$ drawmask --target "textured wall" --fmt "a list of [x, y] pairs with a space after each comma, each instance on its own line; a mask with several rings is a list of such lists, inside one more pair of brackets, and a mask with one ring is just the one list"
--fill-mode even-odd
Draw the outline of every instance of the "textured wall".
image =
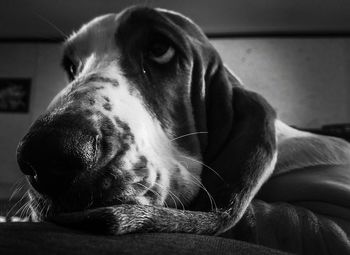
[[[264, 95], [277, 109], [281, 118], [289, 123], [305, 127], [313, 127], [328, 123], [341, 122], [350, 122], [350, 39], [257, 39], [213, 40], [214, 44], [222, 54], [225, 61], [249, 88], [257, 91]], [[65, 78], [59, 66], [60, 58], [60, 46], [52, 44], [0, 44], [0, 77], [32, 77], [32, 89], [29, 114], [10, 114], [0, 113], [0, 197], [7, 197], [10, 192], [10, 187], [21, 175], [16, 162], [15, 152], [18, 141], [25, 133], [32, 121], [44, 110], [52, 98], [65, 85]]]
[[227, 65], [237, 74], [248, 88], [259, 92], [267, 98], [277, 110], [280, 118], [290, 124], [305, 127], [318, 127], [323, 124], [350, 122], [350, 39], [335, 38], [329, 39], [276, 39], [263, 38], [257, 39], [213, 40], [213, 43], [219, 51]]
[[[19, 173], [16, 162], [16, 156], [15, 152], [19, 138], [24, 134], [31, 120], [31, 114], [20, 114], [0, 113], [0, 163], [1, 161], [0, 170], [0, 198], [8, 194], [10, 185], [10, 183], [18, 179]], [[37, 48], [30, 45], [18, 45], [15, 44], [11, 45], [0, 45], [0, 77], [8, 77], [28, 78], [35, 77], [37, 56]]]
[[60, 46], [49, 44], [44, 45], [36, 44], [0, 44], [0, 77], [23, 78], [31, 78], [32, 80], [30, 99], [29, 113], [25, 114], [21, 113], [12, 114], [6, 113], [0, 113], [0, 198], [8, 197], [9, 193], [13, 191], [13, 183], [20, 180], [22, 176], [17, 165], [16, 158], [16, 148], [19, 141], [27, 131], [29, 126], [48, 104], [50, 100], [60, 89], [64, 83], [65, 78], [62, 72], [59, 68], [60, 54]]

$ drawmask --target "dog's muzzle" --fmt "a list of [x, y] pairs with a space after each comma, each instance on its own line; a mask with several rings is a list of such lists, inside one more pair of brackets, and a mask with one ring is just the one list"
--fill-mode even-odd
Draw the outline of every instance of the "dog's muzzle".
[[29, 132], [22, 140], [18, 146], [17, 155], [17, 160], [22, 171], [29, 179], [34, 188], [41, 193], [54, 196], [73, 182], [75, 178], [83, 173], [91, 170], [97, 162], [100, 155], [100, 138], [101, 130], [89, 120], [76, 113], [66, 113], [52, 117], [48, 115], [41, 118], [33, 124]]

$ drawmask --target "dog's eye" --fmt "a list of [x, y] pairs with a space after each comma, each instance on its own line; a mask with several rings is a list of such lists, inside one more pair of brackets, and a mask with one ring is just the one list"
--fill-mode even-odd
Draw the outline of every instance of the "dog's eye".
[[175, 54], [175, 51], [173, 47], [167, 43], [165, 42], [154, 42], [149, 49], [149, 58], [154, 61], [160, 64], [163, 64], [168, 62], [172, 59]]
[[74, 78], [75, 74], [76, 76], [77, 69], [75, 65], [73, 64], [72, 64], [68, 67], [68, 71], [67, 69], [69, 77]]
[[66, 72], [68, 76], [69, 80], [73, 80], [76, 75], [78, 70], [78, 66], [69, 58], [68, 57], [64, 57], [62, 61], [62, 65]]

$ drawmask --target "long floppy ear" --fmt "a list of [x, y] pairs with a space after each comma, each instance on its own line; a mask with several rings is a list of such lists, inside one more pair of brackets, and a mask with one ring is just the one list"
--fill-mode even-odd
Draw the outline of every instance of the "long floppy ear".
[[[202, 179], [204, 185], [213, 196], [218, 207], [229, 212], [233, 223], [237, 222], [262, 184], [272, 172], [277, 158], [276, 147], [275, 122], [276, 117], [275, 112], [263, 97], [253, 92], [246, 90], [234, 76], [223, 64], [219, 55], [199, 27], [189, 19], [180, 14], [164, 10], [158, 9], [162, 14], [180, 30], [189, 43], [192, 61], [191, 84], [191, 100], [196, 131], [208, 131], [207, 136], [198, 135], [204, 162], [208, 166], [203, 168]], [[198, 209], [203, 209], [204, 200], [199, 196], [194, 206]]]
[[[204, 161], [211, 169], [203, 169], [202, 181], [214, 198], [219, 208], [229, 211], [233, 225], [240, 219], [249, 204], [265, 180], [269, 177], [273, 170], [277, 159], [275, 125], [276, 115], [274, 110], [264, 98], [258, 94], [245, 89], [234, 76], [222, 63], [218, 55], [214, 54], [211, 63], [207, 68], [205, 77], [206, 97], [206, 115], [208, 135], [208, 141], [204, 156]], [[221, 177], [217, 178], [212, 170], [216, 171]]]

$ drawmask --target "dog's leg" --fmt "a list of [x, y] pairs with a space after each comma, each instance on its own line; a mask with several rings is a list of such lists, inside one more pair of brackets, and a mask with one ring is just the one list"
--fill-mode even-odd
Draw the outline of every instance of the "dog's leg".
[[153, 232], [165, 232], [169, 233], [173, 232], [184, 233], [207, 234], [212, 235], [218, 234], [222, 228], [226, 225], [229, 219], [230, 215], [225, 212], [210, 212], [188, 211], [182, 211], [177, 209], [142, 205], [127, 205], [126, 204], [116, 206], [99, 208], [85, 211], [58, 215], [49, 220], [59, 224], [91, 232], [115, 235], [130, 233]]

